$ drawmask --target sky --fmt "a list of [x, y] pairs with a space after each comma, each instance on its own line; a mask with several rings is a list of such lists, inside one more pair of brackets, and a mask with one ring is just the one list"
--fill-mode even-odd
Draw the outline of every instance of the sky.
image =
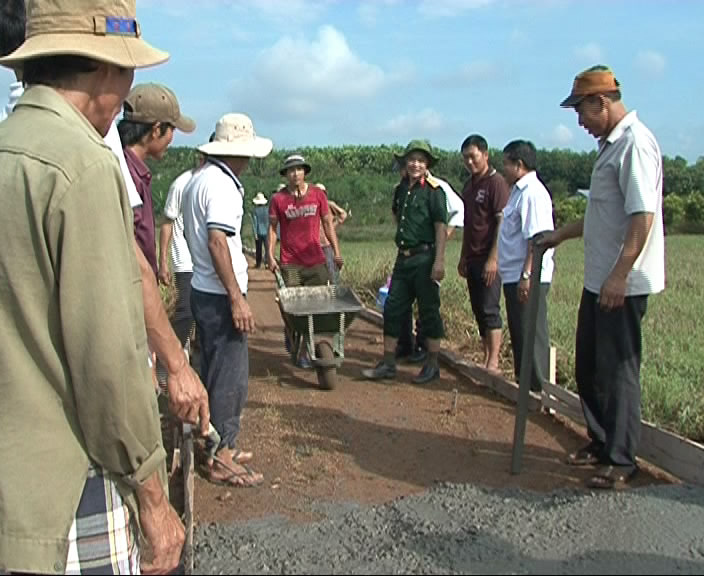
[[[206, 141], [218, 118], [228, 112], [244, 112], [252, 118], [257, 134], [271, 138], [276, 148], [354, 144], [405, 144], [412, 138], [426, 138], [443, 149], [458, 150], [463, 138], [472, 133], [482, 134], [493, 148], [501, 148], [515, 138], [531, 139], [538, 148], [594, 149], [597, 143], [577, 125], [575, 112], [559, 107], [578, 72], [594, 64], [610, 65], [622, 86], [623, 100], [654, 133], [665, 155], [682, 156], [692, 163], [704, 154], [704, 118], [700, 106], [704, 84], [703, 0], [359, 0], [137, 0], [137, 15], [145, 40], [171, 54], [168, 63], [136, 72], [135, 82], [162, 82], [176, 92], [183, 112], [197, 121], [195, 134], [175, 136], [174, 145], [196, 146]], [[7, 71], [0, 72], [0, 89], [6, 88], [12, 79]]]

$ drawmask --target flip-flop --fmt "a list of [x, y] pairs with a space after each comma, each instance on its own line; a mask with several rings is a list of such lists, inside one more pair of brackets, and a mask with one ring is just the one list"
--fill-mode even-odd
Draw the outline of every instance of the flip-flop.
[[245, 451], [238, 449], [234, 449], [232, 456], [232, 461], [236, 463], [241, 465], [252, 461], [254, 454], [250, 451]]
[[592, 477], [587, 480], [587, 486], [591, 488], [607, 490], [619, 489], [623, 489], [637, 473], [638, 468], [629, 466], [616, 466], [611, 465], [600, 468]]
[[257, 486], [263, 483], [264, 479], [263, 474], [255, 472], [249, 467], [245, 465], [241, 465], [245, 472], [231, 472], [228, 476], [221, 478], [215, 478], [209, 474], [208, 477], [208, 481], [218, 486], [241, 487], [252, 487]]

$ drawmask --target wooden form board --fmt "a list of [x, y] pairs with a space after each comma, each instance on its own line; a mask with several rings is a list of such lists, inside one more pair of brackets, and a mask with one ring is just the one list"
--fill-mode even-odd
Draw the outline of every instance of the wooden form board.
[[[639, 457], [647, 461], [687, 482], [704, 485], [704, 445], [692, 441], [643, 421], [641, 425], [641, 437]], [[585, 425], [581, 404], [578, 395], [555, 384], [556, 358], [555, 348], [551, 348], [550, 371], [552, 384], [546, 384], [541, 397], [531, 391], [529, 403], [529, 411], [536, 411], [542, 408], [551, 409], [581, 425]], [[509, 400], [516, 402], [518, 398], [518, 385], [501, 377], [491, 374], [483, 368], [459, 358], [452, 352], [442, 349], [439, 356], [443, 362], [453, 369], [472, 380], [488, 387]], [[367, 308], [362, 310], [360, 316], [376, 325], [383, 326], [383, 315]]]

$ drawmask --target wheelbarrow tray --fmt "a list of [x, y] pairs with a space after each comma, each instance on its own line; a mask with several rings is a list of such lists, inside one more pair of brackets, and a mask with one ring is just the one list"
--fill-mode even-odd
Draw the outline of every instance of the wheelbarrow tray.
[[345, 329], [350, 325], [362, 308], [362, 304], [351, 288], [336, 285], [328, 286], [298, 287], [286, 287], [278, 289], [279, 305], [288, 322], [296, 331], [308, 335], [308, 317], [313, 316], [314, 333], [318, 334], [325, 333], [340, 333], [340, 314], [345, 313]]

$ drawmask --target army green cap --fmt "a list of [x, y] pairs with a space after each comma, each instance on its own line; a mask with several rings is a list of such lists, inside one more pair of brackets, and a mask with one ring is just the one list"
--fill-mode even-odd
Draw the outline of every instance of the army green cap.
[[396, 160], [399, 164], [403, 163], [409, 154], [414, 151], [419, 151], [424, 153], [428, 158], [428, 169], [438, 161], [438, 158], [433, 154], [431, 146], [427, 140], [419, 139], [414, 139], [409, 142], [404, 151], [403, 154], [394, 154]]

